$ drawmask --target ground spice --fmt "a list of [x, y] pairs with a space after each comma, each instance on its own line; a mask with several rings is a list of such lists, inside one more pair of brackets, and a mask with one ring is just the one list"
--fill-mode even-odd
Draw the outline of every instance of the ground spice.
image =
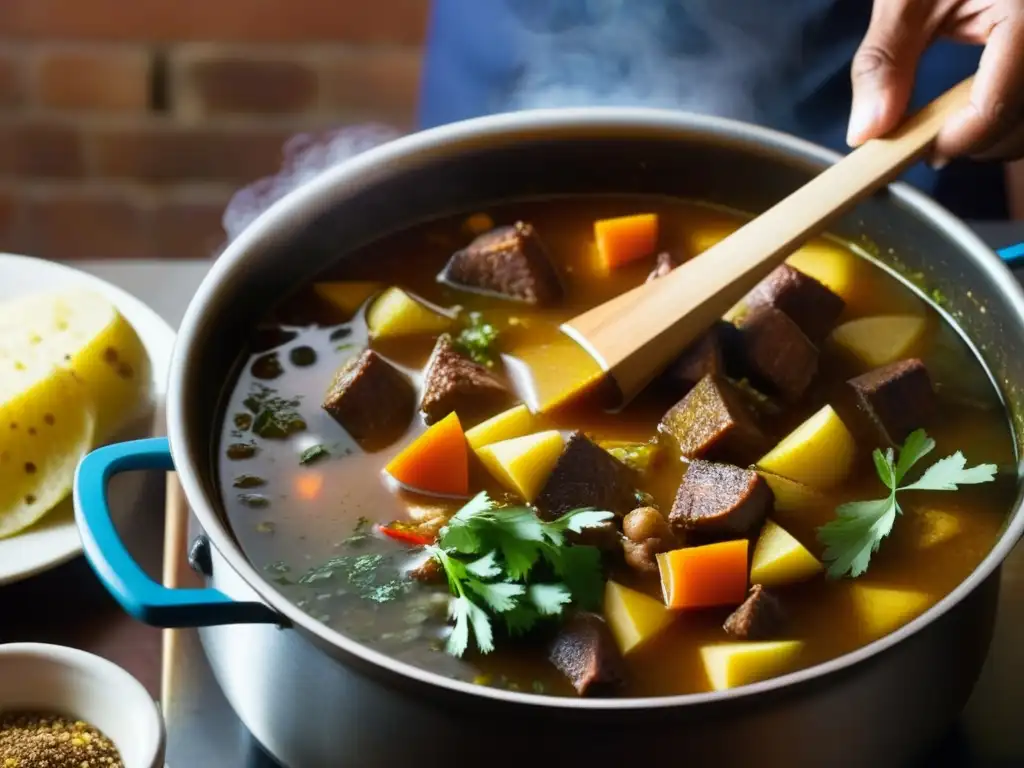
[[118, 750], [108, 738], [91, 724], [51, 714], [18, 712], [0, 715], [0, 768], [125, 768]]

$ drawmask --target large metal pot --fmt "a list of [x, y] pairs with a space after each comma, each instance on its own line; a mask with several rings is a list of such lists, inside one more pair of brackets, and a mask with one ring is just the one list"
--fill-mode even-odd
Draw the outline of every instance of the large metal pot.
[[[461, 683], [386, 658], [315, 621], [286, 600], [244, 557], [222, 515], [212, 462], [221, 395], [248, 332], [267, 304], [317, 273], [349, 248], [421, 219], [521, 196], [594, 193], [638, 193], [697, 198], [751, 211], [763, 210], [836, 159], [831, 153], [788, 136], [748, 125], [682, 113], [636, 109], [593, 109], [531, 112], [484, 118], [405, 137], [336, 167], [280, 201], [228, 247], [200, 287], [184, 319], [174, 354], [168, 400], [169, 437], [101, 448], [83, 460], [76, 482], [76, 509], [88, 559], [126, 611], [157, 626], [198, 626], [215, 675], [242, 721], [270, 753], [290, 768], [459, 764], [470, 759], [528, 759], [534, 766], [588, 758], [611, 766], [659, 756], [681, 765], [857, 766], [906, 765], [956, 717], [972, 689], [989, 646], [998, 594], [1000, 564], [1020, 536], [1024, 521], [1019, 499], [997, 545], [969, 579], [925, 614], [892, 635], [829, 663], [731, 692], [645, 699], [579, 700], [503, 691]], [[980, 349], [1008, 403], [1019, 447], [1024, 375], [1024, 296], [1005, 267], [963, 224], [917, 192], [897, 186], [863, 204], [835, 225], [834, 232], [870, 246], [882, 263], [948, 298], [943, 306]], [[110, 523], [104, 496], [108, 477], [134, 468], [176, 469], [208, 542], [193, 554], [207, 576], [208, 589], [171, 591], [151, 582], [131, 560]]]

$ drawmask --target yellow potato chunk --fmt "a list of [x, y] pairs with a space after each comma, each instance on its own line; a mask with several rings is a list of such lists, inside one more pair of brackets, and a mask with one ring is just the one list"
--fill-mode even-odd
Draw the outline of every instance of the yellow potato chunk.
[[494, 416], [472, 428], [466, 432], [466, 438], [471, 448], [475, 451], [490, 444], [526, 435], [535, 429], [537, 421], [535, 416], [526, 405], [520, 404]]
[[675, 614], [660, 601], [642, 593], [609, 580], [606, 584], [603, 608], [603, 614], [622, 654], [626, 655], [648, 641], [663, 630], [673, 621]]
[[858, 616], [859, 624], [874, 640], [892, 632], [910, 621], [929, 607], [932, 602], [931, 596], [921, 591], [903, 588], [870, 586], [863, 584], [854, 584], [850, 590], [853, 601], [854, 609]]
[[856, 445], [854, 437], [831, 406], [824, 406], [782, 440], [757, 463], [758, 469], [822, 490], [832, 488], [846, 479], [852, 469], [856, 453]]
[[388, 289], [373, 302], [367, 314], [367, 324], [372, 338], [379, 339], [408, 336], [422, 334], [436, 334], [448, 330], [453, 323], [454, 318], [443, 312], [440, 308], [432, 307], [397, 288], [392, 287]]
[[961, 532], [961, 522], [955, 515], [936, 509], [923, 509], [912, 512], [915, 525], [915, 546], [920, 549], [928, 549], [949, 541], [956, 537]]
[[797, 513], [807, 511], [818, 511], [828, 506], [828, 499], [824, 494], [806, 485], [772, 473], [758, 470], [758, 473], [769, 487], [774, 497], [774, 510], [785, 513]]
[[927, 319], [923, 317], [891, 315], [861, 318], [843, 324], [833, 330], [831, 338], [836, 345], [871, 369], [893, 363], [911, 356], [922, 340], [927, 329]]
[[854, 292], [857, 264], [853, 255], [842, 247], [827, 240], [816, 240], [807, 244], [791, 255], [786, 261], [790, 266], [817, 280], [846, 301], [850, 301]]
[[[9, 537], [32, 525], [69, 496], [78, 463], [93, 446], [96, 415], [87, 388], [66, 369], [55, 367], [21, 392], [0, 403], [0, 538]], [[13, 362], [8, 356], [0, 363], [5, 368]]]
[[703, 646], [700, 651], [706, 674], [713, 690], [720, 691], [760, 682], [792, 671], [798, 661], [804, 645], [801, 641], [773, 641], [763, 642], [719, 643]]
[[477, 451], [477, 455], [490, 473], [505, 487], [518, 494], [528, 503], [533, 501], [547, 480], [562, 452], [563, 440], [561, 433], [556, 430], [550, 430], [510, 439], [488, 445]]
[[772, 520], [768, 520], [763, 527], [753, 552], [749, 582], [767, 587], [776, 587], [807, 580], [824, 571], [823, 565], [793, 536]]
[[383, 287], [380, 283], [369, 281], [334, 281], [314, 283], [313, 290], [315, 294], [335, 307], [346, 320], [354, 316], [372, 295], [380, 291]]
[[36, 294], [0, 305], [0, 402], [4, 402], [48, 376], [55, 366], [70, 369], [85, 388], [95, 419], [94, 442], [103, 442], [140, 415], [143, 408], [150, 406], [151, 369], [145, 347], [132, 326], [104, 296], [88, 290], [75, 289], [52, 293]]

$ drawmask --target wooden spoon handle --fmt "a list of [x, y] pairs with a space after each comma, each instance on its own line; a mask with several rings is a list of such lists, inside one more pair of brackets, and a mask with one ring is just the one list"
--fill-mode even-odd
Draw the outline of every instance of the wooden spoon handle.
[[891, 134], [865, 143], [777, 204], [701, 254], [673, 270], [668, 276], [637, 287], [567, 322], [562, 329], [589, 351], [615, 380], [626, 403], [696, 337], [733, 306], [764, 277], [809, 238], [821, 232], [829, 223], [890, 181], [925, 154], [947, 118], [968, 104], [973, 77], [967, 79], [922, 109]]

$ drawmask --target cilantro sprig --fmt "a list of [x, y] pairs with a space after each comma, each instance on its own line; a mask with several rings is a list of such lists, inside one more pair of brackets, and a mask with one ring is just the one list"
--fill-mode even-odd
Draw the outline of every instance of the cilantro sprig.
[[472, 311], [468, 316], [468, 325], [463, 328], [454, 342], [457, 349], [474, 361], [489, 368], [494, 366], [498, 353], [499, 332], [495, 326], [485, 321], [481, 313]]
[[978, 484], [993, 481], [998, 467], [992, 463], [967, 468], [964, 455], [959, 451], [938, 461], [927, 469], [918, 480], [905, 485], [901, 484], [914, 465], [935, 448], [936, 442], [920, 429], [908, 436], [897, 456], [891, 448], [884, 452], [876, 448], [872, 455], [877, 474], [889, 492], [887, 498], [841, 504], [836, 510], [836, 519], [818, 528], [818, 540], [825, 546], [824, 559], [829, 564], [827, 573], [830, 578], [840, 578], [847, 574], [856, 578], [867, 570], [871, 558], [891, 531], [897, 515], [903, 513], [896, 494], [911, 490], [955, 491], [961, 485]]
[[591, 608], [599, 602], [603, 580], [599, 552], [595, 547], [567, 545], [565, 534], [596, 526], [613, 517], [613, 513], [587, 509], [572, 510], [554, 521], [543, 522], [530, 507], [500, 507], [484, 491], [468, 502], [440, 531], [437, 544], [427, 547], [428, 552], [443, 567], [452, 594], [448, 612], [454, 624], [445, 649], [458, 658], [468, 649], [471, 632], [477, 649], [483, 654], [494, 650], [493, 618], [500, 618], [511, 635], [523, 634], [544, 618], [558, 616], [573, 602]]

